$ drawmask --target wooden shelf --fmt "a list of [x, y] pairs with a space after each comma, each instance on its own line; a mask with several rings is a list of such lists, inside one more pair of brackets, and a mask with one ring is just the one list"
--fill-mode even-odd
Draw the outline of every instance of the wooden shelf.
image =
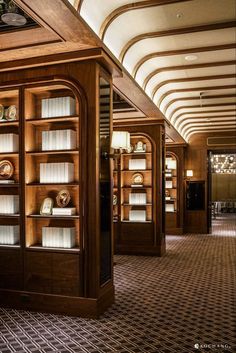
[[133, 190], [140, 189], [150, 189], [153, 187], [151, 186], [137, 186], [133, 187], [129, 186], [122, 186], [121, 189], [129, 189]]
[[122, 206], [131, 206], [129, 207], [134, 206], [140, 207], [147, 206], [152, 206], [152, 203], [140, 204], [135, 204], [123, 203]]
[[78, 215], [46, 215], [34, 214], [30, 214], [32, 215], [27, 215], [27, 218], [45, 219], [74, 219], [78, 219], [81, 217]]
[[79, 247], [69, 248], [65, 248], [47, 247], [43, 247], [43, 246], [39, 244], [37, 245], [33, 245], [26, 247], [27, 250], [32, 251], [38, 251], [43, 252], [41, 251], [50, 252], [61, 252], [74, 253], [78, 253], [80, 252], [80, 248]]
[[123, 223], [132, 223], [136, 224], [143, 223], [151, 223], [153, 222], [148, 220], [146, 221], [135, 221], [125, 220], [120, 221]]
[[16, 218], [20, 217], [20, 214], [0, 214], [0, 218]]
[[130, 153], [122, 153], [121, 156], [131, 156], [140, 155], [138, 156], [143, 155], [151, 155], [151, 152], [132, 152]]
[[19, 152], [0, 152], [0, 157], [3, 156], [7, 156], [18, 157], [19, 156]]
[[2, 184], [4, 183], [0, 183], [0, 188], [5, 187], [3, 188], [8, 187], [18, 187], [21, 185], [18, 183], [14, 183], [6, 184], [8, 183], [4, 184], [6, 183]]
[[65, 154], [75, 154], [77, 153], [78, 155], [79, 150], [77, 149], [75, 150], [56, 150], [40, 151], [27, 151], [26, 154], [29, 155], [45, 155], [50, 154], [48, 155], [58, 154], [56, 155]]
[[65, 122], [66, 119], [66, 122], [78, 122], [79, 116], [75, 115], [76, 116], [68, 116], [47, 118], [42, 118], [30, 119], [26, 119], [26, 123], [30, 123], [36, 125], [44, 124], [44, 123], [61, 122]]
[[5, 121], [0, 120], [0, 126], [18, 126], [19, 124], [19, 120], [11, 121], [7, 121], [3, 120]]
[[29, 183], [25, 185], [27, 186], [36, 187], [51, 186], [74, 186], [78, 187], [79, 185], [79, 183]]
[[15, 249], [20, 249], [20, 245], [18, 244], [12, 244], [14, 245], [10, 244], [0, 244], [0, 248], [9, 249], [15, 248], [13, 249], [17, 248]]
[[149, 172], [153, 170], [151, 169], [137, 169], [133, 170], [132, 168], [132, 170], [128, 169], [124, 169], [120, 171], [123, 172]]

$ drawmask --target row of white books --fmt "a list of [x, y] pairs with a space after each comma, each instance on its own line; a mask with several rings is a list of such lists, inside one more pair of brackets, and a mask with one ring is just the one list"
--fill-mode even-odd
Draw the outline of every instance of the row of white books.
[[173, 185], [172, 180], [168, 181], [166, 179], [165, 186], [168, 190], [169, 189], [173, 188]]
[[73, 227], [69, 228], [53, 227], [42, 227], [42, 246], [45, 247], [56, 247], [69, 248], [73, 248], [75, 245], [75, 228]]
[[144, 210], [130, 210], [129, 213], [129, 219], [130, 221], [141, 222], [145, 222], [146, 220], [146, 211]]
[[14, 245], [18, 243], [19, 243], [19, 226], [17, 225], [0, 225], [0, 244], [7, 245]]
[[69, 97], [64, 97], [50, 98], [42, 99], [41, 112], [42, 119], [43, 118], [57, 117], [74, 115], [75, 113], [75, 99], [71, 97], [67, 96]]
[[130, 193], [129, 196], [129, 204], [136, 205], [145, 205], [147, 201], [147, 197], [146, 193]]
[[64, 130], [58, 130], [42, 131], [42, 149], [43, 151], [50, 150], [66, 150], [75, 149], [76, 147], [76, 131], [70, 129], [66, 129]]
[[19, 213], [19, 196], [17, 195], [0, 195], [0, 214], [15, 214]]
[[40, 163], [40, 183], [69, 183], [74, 181], [74, 165], [73, 163], [65, 162], [66, 163], [61, 162], [59, 163]]
[[5, 152], [18, 152], [19, 148], [19, 136], [16, 134], [12, 133], [8, 133], [6, 134], [0, 134], [0, 153]]
[[76, 208], [74, 207], [66, 207], [62, 208], [52, 208], [52, 215], [68, 215], [66, 216], [71, 215], [75, 215], [76, 213]]
[[166, 203], [165, 208], [166, 212], [174, 212], [175, 211], [174, 204], [170, 204]]
[[146, 168], [146, 159], [130, 159], [129, 162], [129, 170], [145, 170]]

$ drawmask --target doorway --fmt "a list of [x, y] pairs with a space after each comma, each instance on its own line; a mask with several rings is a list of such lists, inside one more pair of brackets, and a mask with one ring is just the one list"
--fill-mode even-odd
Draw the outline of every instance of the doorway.
[[208, 179], [209, 191], [208, 195], [209, 201], [209, 230], [211, 229], [211, 234], [218, 235], [231, 236], [236, 235], [236, 152], [221, 153], [213, 151], [209, 153], [209, 181]]

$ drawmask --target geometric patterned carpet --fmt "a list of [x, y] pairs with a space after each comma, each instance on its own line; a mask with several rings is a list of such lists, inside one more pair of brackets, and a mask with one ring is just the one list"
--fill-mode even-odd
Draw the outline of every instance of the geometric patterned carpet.
[[81, 353], [189, 353], [207, 352], [216, 353], [236, 352], [236, 340], [235, 336], [236, 328], [235, 298], [236, 280], [236, 240], [234, 219], [230, 227], [222, 220], [221, 229], [225, 228], [225, 232], [218, 233], [211, 235], [201, 235], [167, 236], [167, 254], [161, 258], [139, 256], [116, 256], [115, 276], [116, 294], [116, 303], [103, 315], [98, 320], [21, 311], [7, 309], [0, 309], [0, 353], [12, 352]]

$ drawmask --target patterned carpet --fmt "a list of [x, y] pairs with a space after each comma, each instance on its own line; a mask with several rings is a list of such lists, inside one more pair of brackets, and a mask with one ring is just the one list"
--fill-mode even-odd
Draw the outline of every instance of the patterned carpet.
[[[232, 236], [227, 236], [228, 232], [235, 234], [234, 221], [229, 228], [228, 219], [225, 228], [225, 234], [221, 229], [221, 235], [200, 235], [168, 236], [167, 247], [167, 255], [162, 258], [127, 256], [117, 256], [115, 270], [116, 296], [116, 303], [98, 320], [85, 319], [37, 313], [0, 309], [0, 352], [31, 352], [64, 353], [68, 352], [83, 353], [187, 353], [208, 352], [217, 353], [236, 352], [235, 328], [236, 316], [234, 309], [235, 280], [236, 238]], [[224, 229], [224, 219], [221, 223]]]

